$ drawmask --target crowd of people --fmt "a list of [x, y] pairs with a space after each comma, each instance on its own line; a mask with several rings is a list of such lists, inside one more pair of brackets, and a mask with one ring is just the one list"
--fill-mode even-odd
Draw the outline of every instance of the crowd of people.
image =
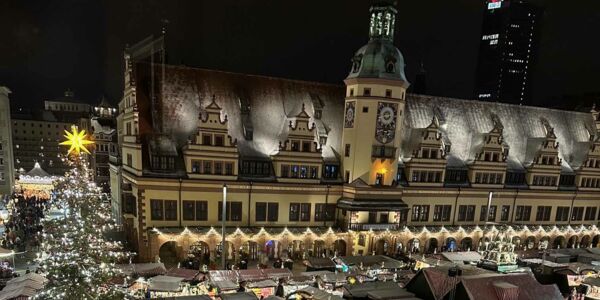
[[40, 244], [38, 233], [42, 231], [42, 221], [46, 212], [49, 208], [49, 201], [35, 197], [29, 197], [27, 198], [22, 195], [17, 195], [6, 205], [9, 209], [8, 219], [4, 221], [5, 230], [2, 242], [3, 247], [9, 249], [13, 249], [17, 251], [24, 251], [29, 247], [36, 248]]

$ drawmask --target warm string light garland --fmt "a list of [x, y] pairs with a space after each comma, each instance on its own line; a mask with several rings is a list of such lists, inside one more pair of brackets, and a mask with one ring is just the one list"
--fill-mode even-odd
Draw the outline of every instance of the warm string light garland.
[[[71, 299], [75, 300], [110, 299], [126, 299], [127, 295], [112, 284], [108, 282], [122, 273], [114, 264], [119, 261], [126, 261], [131, 254], [122, 251], [122, 245], [118, 242], [111, 242], [105, 238], [106, 232], [114, 227], [110, 212], [110, 207], [101, 197], [101, 189], [92, 180], [92, 173], [84, 156], [80, 154], [80, 150], [87, 151], [84, 145], [93, 143], [84, 139], [75, 141], [70, 145], [69, 156], [62, 159], [71, 169], [64, 176], [55, 182], [55, 194], [52, 204], [64, 211], [64, 217], [55, 219], [45, 220], [40, 251], [37, 258], [41, 272], [45, 275], [48, 281], [44, 289], [34, 299]], [[72, 136], [85, 137], [85, 132], [82, 136], [74, 127]]]

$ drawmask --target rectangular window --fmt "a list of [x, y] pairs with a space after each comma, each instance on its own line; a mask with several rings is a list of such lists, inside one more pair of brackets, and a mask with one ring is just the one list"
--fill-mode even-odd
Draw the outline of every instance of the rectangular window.
[[516, 207], [515, 216], [515, 221], [528, 221], [530, 220], [531, 212], [531, 206], [518, 206]]
[[336, 205], [334, 204], [325, 204], [317, 203], [319, 204], [315, 204], [315, 221], [333, 221], [335, 218], [335, 211]]
[[[227, 202], [226, 213], [226, 221], [241, 221], [242, 215], [242, 202], [235, 202], [231, 201], [233, 202]], [[222, 205], [223, 205], [222, 201], [219, 201], [218, 207], [218, 220], [221, 221], [222, 219]]]
[[363, 93], [364, 96], [370, 96], [371, 94], [371, 89], [369, 88], [364, 88]]
[[293, 165], [292, 167], [291, 165], [291, 177], [294, 178], [298, 178], [299, 172], [299, 167], [297, 165]]
[[202, 144], [205, 145], [212, 145], [212, 135], [208, 134], [203, 134], [202, 137]]
[[195, 220], [195, 201], [183, 201], [183, 212], [182, 210], [183, 216], [183, 220]]
[[570, 207], [566, 206], [558, 206], [556, 212], [555, 221], [568, 221], [569, 215]]
[[475, 207], [475, 205], [461, 205], [459, 206], [458, 217], [458, 221], [474, 221]]
[[368, 113], [369, 109], [369, 107], [367, 106], [363, 106], [362, 109], [363, 114], [364, 113]]
[[203, 161], [203, 174], [212, 174], [212, 161]]
[[132, 167], [132, 154], [130, 154], [128, 153], [126, 157], [126, 162], [127, 166]]
[[165, 220], [171, 221], [176, 220], [177, 220], [177, 201], [175, 200], [166, 200], [164, 201], [165, 211]]
[[536, 217], [536, 221], [549, 221], [552, 207], [550, 206], [538, 206], [537, 208]]
[[300, 207], [300, 221], [306, 222], [304, 221], [310, 221], [311, 217], [311, 204], [309, 203], [302, 203]]
[[344, 154], [345, 152], [345, 157], [350, 157], [350, 151], [351, 147], [350, 149], [351, 145], [349, 144], [345, 144], [345, 149]]
[[214, 174], [219, 175], [223, 174], [222, 173], [222, 162], [214, 162]]
[[291, 151], [300, 151], [300, 142], [298, 141], [293, 141], [295, 140], [291, 141]]
[[586, 207], [585, 212], [585, 216], [584, 220], [588, 221], [593, 220], [595, 220], [596, 217], [597, 207]]
[[317, 179], [318, 177], [318, 167], [310, 167], [310, 178], [313, 179]]
[[350, 96], [354, 96], [354, 90], [352, 87], [350, 90]]
[[433, 222], [434, 221], [449, 221], [450, 219], [451, 207], [453, 206], [449, 205], [435, 205], [434, 210]]
[[195, 206], [196, 216], [196, 220], [199, 221], [207, 221], [208, 219], [208, 202], [206, 201], [196, 201]]
[[289, 175], [289, 169], [290, 169], [289, 165], [281, 165], [281, 177], [283, 178], [287, 178]]
[[257, 202], [255, 206], [256, 206], [255, 215], [255, 221], [259, 222], [263, 222], [266, 221], [267, 211], [267, 203], [263, 202]]
[[158, 200], [152, 199], [151, 202], [151, 219], [154, 220], [162, 220], [164, 219], [163, 206], [163, 200]]
[[225, 165], [225, 175], [233, 175], [233, 163], [231, 162], [226, 162]]
[[481, 205], [480, 221], [484, 221], [484, 222], [488, 221], [491, 222], [495, 222], [496, 212], [496, 207], [495, 205], [491, 205], [490, 208], [489, 216], [486, 216], [487, 206], [488, 205], [483, 205], [482, 207]]
[[333, 179], [337, 178], [337, 172], [338, 166], [336, 165], [325, 165], [324, 172], [324, 177], [328, 179]]
[[269, 202], [268, 205], [268, 210], [267, 221], [272, 222], [277, 222], [278, 220], [278, 203], [274, 202]]
[[302, 152], [311, 152], [311, 142], [307, 141], [303, 141], [302, 144]]
[[214, 136], [215, 140], [215, 146], [224, 146], [224, 136], [222, 135], [216, 135]]
[[500, 221], [508, 221], [509, 219], [510, 206], [508, 205], [503, 205], [502, 208], [501, 213], [501, 217]]
[[583, 218], [584, 211], [584, 207], [573, 207], [573, 213], [572, 211], [571, 221], [581, 221]]
[[299, 221], [300, 213], [300, 204], [298, 203], [290, 203], [289, 216], [289, 221]]
[[385, 97], [390, 98], [392, 97], [392, 90], [390, 89], [386, 89], [385, 93]]
[[424, 221], [428, 221], [429, 211], [430, 206], [428, 205], [413, 205], [412, 210], [413, 208], [412, 215], [412, 221], [418, 221], [422, 222]]
[[307, 178], [308, 168], [307, 166], [300, 166], [300, 171], [299, 178]]

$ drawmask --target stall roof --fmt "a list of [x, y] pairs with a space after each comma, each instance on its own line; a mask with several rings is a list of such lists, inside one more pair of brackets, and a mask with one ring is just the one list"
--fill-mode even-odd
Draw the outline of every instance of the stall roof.
[[276, 282], [270, 279], [267, 279], [265, 280], [253, 282], [248, 283], [248, 287], [251, 288], [257, 288], [276, 287], [278, 284]]
[[17, 299], [20, 297], [32, 297], [36, 295], [37, 293], [36, 291], [30, 288], [24, 287], [16, 290], [4, 291], [0, 291], [0, 300], [4, 300]]
[[183, 280], [190, 281], [196, 279], [200, 272], [197, 270], [188, 269], [182, 268], [172, 268], [164, 275], [176, 277], [183, 278]]
[[31, 280], [44, 283], [47, 281], [48, 281], [45, 277], [39, 274], [33, 273], [29, 273], [22, 276], [18, 277], [12, 279], [7, 282], [7, 286], [9, 284], [16, 283], [27, 280]]
[[285, 268], [276, 268], [272, 269], [262, 269], [262, 271], [266, 277], [273, 279], [276, 278], [285, 278], [293, 276], [293, 274], [289, 269]]
[[183, 280], [183, 278], [170, 276], [159, 275], [150, 279], [150, 283], [148, 289], [154, 291], [175, 292], [181, 290], [180, 284]]
[[129, 276], [133, 274], [137, 274], [145, 277], [157, 275], [161, 275], [166, 273], [166, 269], [163, 263], [139, 263], [135, 264], [123, 264], [115, 266], [120, 269], [125, 275]]
[[219, 297], [223, 300], [257, 300], [257, 299], [256, 295], [252, 292], [238, 292], [240, 293], [235, 293], [219, 294]]
[[[348, 284], [344, 285], [344, 298], [367, 298], [367, 295], [369, 292], [381, 290], [393, 290], [399, 293], [405, 291], [404, 289], [400, 288], [398, 284], [392, 281], [385, 281], [387, 282], [379, 281], [372, 282], [365, 282], [358, 284], [354, 284], [352, 285]], [[410, 296], [414, 296], [414, 294], [410, 293]]]
[[369, 256], [350, 256], [338, 257], [342, 262], [347, 265], [354, 265], [358, 266], [362, 263], [363, 267], [379, 268], [392, 269], [396, 269], [404, 267], [404, 263], [398, 260], [382, 255], [371, 255]]
[[347, 278], [346, 280], [347, 275], [344, 273], [328, 273], [317, 276], [324, 282], [329, 283], [347, 283]]
[[319, 276], [325, 274], [333, 274], [335, 273], [331, 271], [321, 270], [319, 271], [312, 271], [302, 272], [301, 275], [304, 276], [308, 276], [310, 277], [315, 276]]
[[414, 294], [409, 292], [404, 289], [387, 289], [383, 290], [377, 290], [368, 292], [367, 295], [368, 298], [374, 300], [382, 300], [403, 299], [418, 299], [416, 298], [415, 298]]
[[339, 296], [329, 293], [311, 286], [298, 290], [299, 291], [305, 292], [311, 294], [313, 298], [313, 300], [343, 300], [343, 298]]
[[335, 268], [335, 263], [329, 258], [312, 257], [307, 260], [305, 264], [309, 267], [310, 267], [314, 269], [326, 269]]
[[29, 288], [35, 290], [40, 290], [44, 287], [44, 283], [31, 280], [25, 280], [27, 281], [23, 281], [7, 284], [3, 289], [3, 291], [18, 290], [16, 289], [25, 288]]
[[213, 270], [209, 271], [209, 277], [211, 281], [215, 282], [228, 280], [231, 281], [236, 282], [238, 279], [237, 273], [235, 271], [225, 270]]
[[462, 264], [465, 261], [477, 261], [481, 260], [482, 256], [477, 252], [473, 251], [468, 251], [464, 252], [443, 252], [441, 253], [442, 257], [446, 260], [454, 263], [458, 263]]
[[170, 300], [174, 299], [181, 300], [212, 300], [212, 298], [210, 296], [206, 295], [190, 295], [186, 296], [179, 296], [175, 298], [171, 297], [165, 298], [158, 298], [158, 300]]
[[246, 269], [244, 270], [238, 270], [237, 272], [237, 276], [240, 282], [241, 281], [259, 281], [264, 280], [269, 278], [259, 269]]
[[220, 290], [235, 290], [238, 288], [238, 284], [233, 281], [229, 280], [223, 280], [221, 281], [211, 281], [212, 284]]

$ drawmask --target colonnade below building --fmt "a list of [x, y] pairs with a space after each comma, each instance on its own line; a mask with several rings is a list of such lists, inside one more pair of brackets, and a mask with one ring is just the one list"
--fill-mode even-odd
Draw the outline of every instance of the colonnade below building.
[[[401, 253], [431, 253], [443, 251], [455, 251], [482, 250], [487, 242], [500, 238], [511, 241], [517, 250], [530, 250], [544, 248], [575, 248], [598, 247], [600, 242], [600, 230], [593, 225], [573, 228], [569, 226], [561, 227], [545, 227], [539, 226], [498, 229], [494, 227], [482, 228], [478, 226], [470, 228], [446, 228], [442, 227], [432, 228], [423, 227], [410, 229], [406, 227], [397, 231], [354, 231], [342, 232], [327, 228], [245, 228], [229, 229], [226, 235], [227, 258], [235, 261], [239, 260], [242, 252], [251, 260], [262, 260], [281, 258], [303, 259], [314, 256], [355, 255], [368, 255], [372, 254], [395, 255]], [[193, 251], [215, 260], [222, 252], [220, 231], [213, 228], [194, 229], [168, 228], [158, 229], [150, 229], [147, 254], [140, 257], [140, 261], [155, 261], [166, 253], [173, 253], [179, 261], [186, 259]]]

